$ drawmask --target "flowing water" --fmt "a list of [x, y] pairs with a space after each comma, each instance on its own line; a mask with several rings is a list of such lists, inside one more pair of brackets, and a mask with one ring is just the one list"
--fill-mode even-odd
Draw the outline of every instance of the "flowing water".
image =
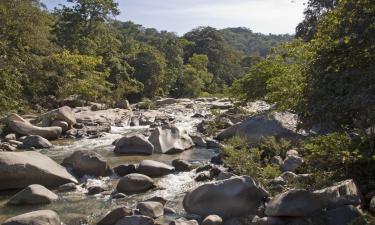
[[[43, 209], [50, 209], [56, 211], [65, 224], [94, 224], [107, 213], [112, 209], [126, 205], [132, 207], [138, 202], [154, 196], [161, 196], [168, 200], [167, 206], [176, 210], [178, 216], [184, 215], [182, 204], [182, 200], [185, 192], [201, 184], [194, 181], [195, 171], [171, 174], [154, 180], [160, 188], [141, 194], [131, 196], [121, 199], [111, 199], [110, 193], [115, 189], [119, 177], [114, 176], [97, 179], [86, 177], [80, 180], [80, 183], [88, 182], [91, 183], [106, 184], [109, 188], [110, 192], [93, 196], [87, 196], [87, 190], [81, 185], [75, 192], [62, 193], [54, 192], [59, 195], [59, 199], [51, 204], [38, 206], [10, 206], [5, 204], [15, 192], [0, 192], [0, 222], [10, 217], [32, 211]], [[73, 152], [79, 150], [93, 150], [105, 157], [112, 167], [122, 164], [133, 163], [138, 163], [145, 159], [150, 159], [163, 162], [170, 164], [172, 160], [178, 158], [187, 160], [195, 164], [201, 164], [206, 162], [217, 153], [216, 149], [195, 148], [176, 155], [155, 154], [151, 156], [120, 156], [113, 153], [114, 145], [113, 147], [112, 142], [127, 133], [137, 131], [141, 131], [148, 128], [139, 126], [140, 127], [112, 127], [111, 132], [106, 134], [100, 138], [75, 140], [60, 140], [53, 143], [55, 147], [51, 149], [40, 151], [44, 154], [52, 158], [59, 163]], [[188, 130], [192, 130], [193, 126], [201, 120], [191, 118], [192, 112], [173, 112], [172, 113], [177, 119], [176, 125]], [[173, 218], [165, 217], [160, 220], [169, 220]]]

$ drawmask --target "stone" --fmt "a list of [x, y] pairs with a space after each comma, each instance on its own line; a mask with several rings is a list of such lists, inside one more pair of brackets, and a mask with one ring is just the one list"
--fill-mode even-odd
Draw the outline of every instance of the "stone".
[[334, 184], [333, 186], [329, 187], [319, 190], [315, 191], [314, 193], [318, 194], [324, 201], [325, 207], [329, 209], [336, 208], [346, 205], [352, 205], [357, 206], [361, 204], [362, 200], [362, 195], [359, 189], [355, 183], [352, 179], [350, 179]]
[[170, 126], [172, 127], [166, 127], [162, 128], [158, 127], [152, 132], [150, 138], [149, 136], [149, 140], [154, 146], [154, 148], [155, 152], [160, 153], [169, 154], [180, 153], [194, 146], [194, 144], [192, 140], [189, 135], [185, 132], [174, 126]]
[[220, 225], [223, 223], [223, 219], [220, 216], [216, 215], [211, 215], [207, 216], [202, 222], [201, 225]]
[[154, 223], [155, 223], [153, 219], [149, 217], [141, 215], [135, 215], [131, 216], [126, 216], [121, 219], [118, 221], [117, 221], [115, 225], [154, 225]]
[[222, 131], [217, 137], [220, 140], [225, 140], [231, 138], [235, 136], [244, 136], [247, 140], [248, 144], [253, 145], [259, 144], [265, 138], [273, 136], [277, 138], [283, 138], [293, 140], [297, 140], [301, 138], [301, 134], [297, 133], [297, 122], [298, 120], [296, 115], [288, 112], [272, 112], [268, 113], [264, 113], [259, 115], [253, 116]]
[[254, 225], [285, 225], [285, 222], [281, 219], [277, 217], [265, 217], [261, 218], [257, 216], [255, 216], [252, 221], [251, 224]]
[[129, 126], [139, 126], [139, 118], [137, 117], [131, 117], [130, 121], [129, 122]]
[[37, 135], [47, 139], [56, 139], [60, 137], [62, 132], [62, 131], [61, 127], [40, 127], [33, 125], [18, 115], [16, 114], [12, 114], [7, 117], [7, 124], [10, 129], [11, 130], [16, 133], [22, 135]]
[[369, 211], [373, 213], [375, 213], [375, 196], [373, 196], [370, 201], [369, 206]]
[[64, 106], [59, 108], [48, 112], [39, 117], [42, 121], [43, 126], [49, 126], [51, 125], [53, 121], [57, 120], [66, 122], [69, 126], [73, 126], [77, 122], [76, 119], [75, 114], [69, 106]]
[[265, 215], [270, 216], [276, 217], [280, 216], [301, 217], [307, 217], [319, 212], [322, 211], [323, 207], [324, 207], [322, 199], [318, 195], [303, 189], [293, 189], [278, 195], [277, 195], [270, 200], [266, 206]]
[[134, 164], [131, 164], [127, 165], [120, 165], [116, 167], [113, 168], [114, 172], [119, 176], [123, 176], [133, 173], [137, 172], [136, 171], [136, 166]]
[[135, 194], [144, 192], [155, 187], [153, 180], [149, 177], [145, 175], [141, 174], [134, 173], [132, 174], [126, 175], [126, 176], [120, 179], [117, 185], [116, 190], [121, 193], [127, 194]]
[[54, 120], [51, 124], [51, 126], [60, 127], [62, 128], [62, 132], [65, 132], [69, 130], [70, 129], [70, 125], [67, 122], [58, 120]]
[[199, 225], [199, 223], [195, 220], [187, 220], [184, 218], [180, 218], [175, 220], [174, 220], [169, 223], [169, 225]]
[[129, 101], [125, 99], [121, 100], [116, 103], [116, 107], [122, 109], [132, 110], [131, 109], [131, 107]]
[[202, 135], [194, 134], [189, 136], [191, 137], [191, 138], [195, 145], [196, 146], [205, 148], [206, 146], [207, 148], [207, 143], [205, 139]]
[[359, 209], [358, 209], [351, 205], [346, 205], [348, 206], [343, 206], [338, 208], [327, 211], [326, 216], [327, 225], [349, 225], [357, 218], [362, 215]]
[[15, 140], [17, 139], [16, 134], [12, 133], [9, 134], [4, 137], [5, 142], [6, 141]]
[[162, 98], [164, 99], [156, 100], [155, 104], [156, 102], [156, 106], [170, 105], [171, 104], [179, 103], [180, 101], [179, 99], [169, 98]]
[[43, 186], [38, 184], [34, 184], [27, 187], [13, 196], [7, 203], [7, 204], [14, 205], [30, 205], [47, 204], [51, 203], [53, 201], [58, 199], [58, 196]]
[[153, 145], [144, 135], [140, 134], [134, 134], [123, 137], [116, 141], [115, 146], [114, 152], [120, 154], [135, 154], [148, 155], [152, 155], [154, 150], [154, 146]]
[[121, 208], [117, 208], [111, 211], [103, 218], [96, 224], [99, 225], [112, 225], [116, 224], [116, 222], [123, 218], [127, 216], [131, 216], [133, 213], [131, 209], [126, 207], [119, 207]]
[[260, 185], [250, 177], [244, 176], [239, 177], [235, 177], [225, 180], [204, 184], [192, 190], [186, 194], [183, 201], [183, 205], [186, 212], [203, 216], [214, 215], [218, 215], [225, 219], [238, 216], [242, 216], [257, 213], [257, 209], [263, 204], [268, 195], [267, 191], [263, 189]]
[[48, 187], [57, 187], [63, 184], [70, 183], [78, 183], [76, 179], [72, 175], [67, 172], [67, 170], [48, 157], [38, 152], [30, 151], [25, 152], [0, 152], [0, 190], [15, 189], [19, 189], [24, 188], [32, 184], [39, 184]]
[[280, 167], [283, 172], [288, 171], [294, 171], [303, 164], [304, 160], [301, 157], [293, 155], [290, 155], [286, 157], [286, 158], [280, 166]]
[[163, 215], [164, 215], [164, 207], [162, 203], [156, 202], [146, 201], [148, 202], [142, 202], [138, 203], [136, 208], [137, 208], [140, 214], [146, 216], [153, 218], [157, 218]]
[[61, 185], [58, 187], [58, 191], [61, 192], [68, 192], [77, 190], [76, 184], [72, 183], [68, 183], [66, 184]]
[[283, 164], [283, 159], [279, 156], [275, 156], [271, 158], [270, 161], [271, 164], [277, 165], [279, 166]]
[[175, 169], [175, 170], [179, 172], [188, 171], [192, 170], [192, 164], [185, 160], [180, 159], [176, 159], [172, 161], [172, 165]]
[[164, 163], [159, 162], [151, 160], [144, 160], [139, 163], [137, 170], [136, 168], [137, 173], [143, 174], [152, 177], [158, 177], [170, 174], [174, 172], [174, 168]]
[[11, 145], [7, 143], [1, 143], [0, 146], [0, 148], [4, 149], [6, 151], [13, 152], [17, 150], [17, 148], [12, 146], [13, 145]]
[[61, 222], [59, 217], [57, 213], [51, 210], [38, 210], [40, 211], [35, 211], [19, 215], [11, 218], [2, 223], [2, 225], [61, 225]]
[[202, 182], [206, 181], [211, 180], [213, 179], [209, 172], [207, 171], [205, 171], [200, 173], [193, 179], [197, 182]]
[[173, 215], [178, 213], [173, 209], [168, 207], [165, 207], [164, 210], [164, 215]]
[[116, 193], [111, 196], [113, 200], [114, 199], [122, 199], [127, 197], [128, 196], [122, 193]]
[[51, 148], [53, 145], [46, 139], [40, 136], [34, 135], [30, 135], [32, 136], [27, 136], [23, 142], [22, 147], [23, 148], [35, 148], [40, 149]]
[[299, 154], [297, 150], [293, 149], [290, 150], [289, 149], [286, 153], [286, 156], [299, 156]]
[[168, 201], [164, 198], [159, 196], [155, 196], [153, 197], [152, 197], [144, 201], [160, 202], [158, 203], [160, 203], [164, 206], [167, 202]]
[[72, 168], [73, 172], [77, 174], [79, 176], [89, 175], [94, 176], [106, 176], [110, 175], [112, 171], [109, 165], [105, 159], [100, 155], [97, 153], [93, 151], [88, 151], [80, 150], [82, 151], [77, 151], [75, 152], [71, 155], [63, 160], [62, 165], [67, 166]]
[[207, 146], [209, 148], [219, 148], [223, 147], [223, 145], [219, 143], [219, 142], [215, 140], [210, 138], [206, 138]]
[[105, 191], [107, 191], [107, 187], [100, 185], [94, 185], [87, 188], [87, 192], [88, 190], [87, 195], [95, 195], [101, 193]]

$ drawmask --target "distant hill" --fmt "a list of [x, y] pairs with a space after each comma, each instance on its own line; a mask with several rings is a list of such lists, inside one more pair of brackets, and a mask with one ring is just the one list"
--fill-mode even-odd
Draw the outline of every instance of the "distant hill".
[[295, 37], [287, 34], [281, 35], [275, 35], [271, 34], [267, 35], [259, 33], [253, 33], [250, 29], [242, 27], [236, 28], [228, 28], [220, 30], [224, 35], [225, 39], [230, 46], [239, 51], [247, 55], [259, 54], [261, 56], [266, 56], [270, 48], [274, 47], [278, 45], [283, 42], [286, 42], [291, 40]]

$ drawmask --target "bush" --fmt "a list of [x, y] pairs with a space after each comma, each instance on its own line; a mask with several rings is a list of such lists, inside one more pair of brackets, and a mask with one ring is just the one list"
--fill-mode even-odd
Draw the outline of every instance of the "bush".
[[279, 140], [272, 136], [273, 137], [264, 138], [259, 146], [259, 150], [261, 151], [262, 159], [264, 159], [268, 160], [275, 156], [280, 156], [284, 158], [286, 154], [287, 151], [291, 149], [291, 142], [287, 140], [282, 138]]
[[279, 176], [281, 173], [279, 166], [274, 165], [270, 164], [269, 164], [263, 168], [263, 173], [265, 178], [268, 179], [273, 179]]
[[146, 110], [155, 108], [155, 103], [151, 100], [148, 98], [143, 98], [142, 101], [137, 104], [137, 107], [140, 109], [146, 109]]

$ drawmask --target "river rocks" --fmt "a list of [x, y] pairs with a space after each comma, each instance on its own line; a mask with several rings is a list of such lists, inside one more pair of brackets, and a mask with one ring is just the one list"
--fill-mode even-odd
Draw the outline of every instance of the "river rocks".
[[154, 150], [154, 146], [150, 142], [144, 135], [140, 134], [134, 134], [132, 135], [126, 136], [116, 141], [114, 152], [115, 150], [115, 153], [124, 154], [137, 154], [148, 155], [152, 155], [152, 154]]
[[125, 99], [121, 100], [116, 103], [116, 107], [122, 109], [132, 110], [131, 109], [131, 107], [129, 101]]
[[199, 223], [195, 220], [187, 220], [184, 218], [181, 218], [177, 219], [173, 221], [170, 222], [169, 225], [199, 225]]
[[204, 137], [203, 136], [203, 135], [196, 134], [193, 134], [189, 136], [193, 139], [192, 140], [196, 146], [201, 147], [207, 147], [207, 143]]
[[358, 209], [351, 205], [346, 206], [341, 207], [331, 210], [327, 211], [326, 216], [327, 225], [347, 225], [352, 224], [350, 223], [358, 217], [361, 216], [361, 212]]
[[143, 160], [138, 166], [137, 171], [138, 173], [146, 175], [152, 177], [158, 177], [166, 175], [174, 172], [174, 168], [173, 167], [163, 163], [151, 160]]
[[298, 189], [294, 189], [283, 193], [272, 198], [268, 203], [265, 210], [265, 214], [268, 216], [280, 216], [301, 217], [305, 217], [310, 216], [321, 211], [324, 207], [322, 199], [316, 194], [310, 192], [306, 190]]
[[32, 205], [43, 204], [48, 204], [52, 202], [53, 201], [58, 199], [58, 196], [43, 186], [38, 184], [34, 184], [27, 187], [13, 196], [8, 202], [7, 204], [14, 205], [19, 205], [28, 204]]
[[164, 213], [164, 207], [161, 203], [157, 202], [156, 202], [146, 201], [148, 202], [144, 202], [138, 203], [138, 204], [136, 208], [138, 209], [140, 214], [146, 216], [153, 218], [157, 218], [163, 215]]
[[164, 207], [164, 214], [167, 215], [173, 215], [177, 213], [174, 209], [168, 207]]
[[172, 161], [172, 165], [175, 169], [175, 170], [179, 172], [188, 171], [192, 170], [192, 164], [185, 160], [180, 159], [176, 159]]
[[77, 188], [75, 184], [73, 183], [69, 183], [61, 185], [58, 187], [58, 191], [60, 192], [64, 192], [75, 191]]
[[153, 180], [149, 177], [145, 175], [141, 174], [134, 173], [132, 174], [126, 175], [125, 177], [121, 178], [119, 182], [118, 183], [116, 188], [118, 192], [126, 194], [135, 194], [144, 192], [155, 187]]
[[291, 113], [287, 112], [274, 112], [270, 113], [267, 113], [252, 117], [249, 118], [242, 122], [236, 124], [221, 132], [218, 136], [218, 140], [223, 140], [228, 139], [235, 136], [242, 136], [246, 138], [249, 144], [256, 144], [260, 143], [262, 139], [273, 136], [280, 138], [293, 139], [297, 139], [301, 137], [296, 131], [297, 121], [297, 116]]
[[221, 225], [223, 222], [222, 218], [220, 216], [216, 215], [210, 215], [206, 217], [201, 224], [202, 225]]
[[4, 137], [5, 142], [6, 141], [15, 140], [17, 139], [16, 134], [12, 133], [8, 134]]
[[39, 127], [32, 125], [32, 124], [16, 114], [12, 114], [8, 116], [7, 120], [7, 124], [10, 129], [14, 132], [21, 135], [38, 135], [44, 138], [51, 139], [55, 139], [61, 136], [62, 131], [62, 127]]
[[144, 201], [158, 202], [162, 204], [164, 207], [165, 205], [167, 202], [168, 201], [164, 198], [159, 196], [156, 196], [152, 197]]
[[22, 144], [22, 148], [35, 148], [39, 149], [50, 148], [53, 146], [48, 140], [40, 136], [35, 135], [31, 135], [26, 137]]
[[156, 100], [155, 104], [156, 102], [156, 106], [170, 105], [171, 104], [179, 103], [180, 101], [179, 99], [169, 98], [162, 98], [164, 99]]
[[65, 166], [71, 167], [74, 173], [75, 173], [79, 176], [89, 175], [96, 176], [105, 176], [110, 175], [112, 171], [106, 160], [100, 155], [98, 153], [91, 151], [76, 151], [71, 155], [63, 160], [62, 164]]
[[63, 107], [50, 111], [46, 113], [40, 117], [42, 121], [43, 126], [49, 126], [55, 121], [62, 121], [66, 122], [70, 126], [74, 125], [77, 122], [76, 119], [75, 115], [71, 108], [68, 106], [63, 106]]
[[154, 225], [154, 221], [152, 218], [145, 216], [139, 215], [136, 215], [132, 216], [126, 216], [118, 221], [117, 221], [115, 225]]
[[185, 132], [174, 126], [170, 127], [165, 127], [163, 128], [159, 127], [154, 130], [149, 138], [149, 141], [154, 145], [155, 151], [155, 152], [167, 154], [171, 154], [183, 152], [185, 150], [190, 148], [195, 145], [189, 135]]
[[251, 224], [254, 225], [285, 225], [285, 222], [281, 219], [277, 217], [265, 217], [261, 218], [257, 216], [256, 215], [253, 219]]
[[133, 173], [137, 172], [136, 171], [136, 166], [134, 164], [131, 164], [127, 165], [120, 165], [116, 167], [113, 168], [114, 172], [119, 176], [123, 176]]
[[314, 193], [318, 194], [324, 201], [325, 207], [326, 207], [330, 209], [335, 208], [346, 205], [354, 205], [356, 206], [361, 204], [362, 195], [361, 194], [359, 190], [354, 181], [350, 179], [351, 180], [347, 180], [337, 183], [330, 187], [325, 188], [321, 190], [315, 191]]
[[61, 222], [59, 217], [56, 212], [49, 210], [38, 210], [40, 211], [35, 211], [19, 215], [11, 218], [5, 221], [2, 225], [61, 225]]
[[281, 170], [284, 172], [289, 171], [293, 172], [294, 171], [303, 164], [304, 160], [300, 157], [295, 155], [290, 155], [286, 157], [286, 158], [280, 166]]
[[133, 213], [131, 209], [126, 207], [119, 207], [121, 208], [117, 208], [108, 213], [105, 217], [98, 222], [97, 225], [114, 225], [118, 221], [126, 216], [131, 216]]
[[56, 120], [52, 122], [51, 125], [51, 126], [60, 127], [62, 128], [62, 132], [65, 132], [69, 130], [70, 129], [70, 125], [66, 122], [64, 121]]
[[67, 170], [48, 157], [40, 153], [32, 151], [27, 152], [0, 152], [0, 190], [15, 189], [25, 188], [27, 186], [33, 184], [40, 184], [47, 187], [57, 187], [66, 183], [77, 183], [77, 180], [67, 172]]
[[213, 214], [221, 216], [223, 218], [228, 218], [256, 213], [259, 206], [263, 204], [264, 200], [269, 194], [257, 183], [250, 177], [242, 176], [244, 177], [235, 177], [230, 179], [202, 185], [192, 190], [185, 195], [183, 202], [184, 209], [189, 213], [205, 216]]

